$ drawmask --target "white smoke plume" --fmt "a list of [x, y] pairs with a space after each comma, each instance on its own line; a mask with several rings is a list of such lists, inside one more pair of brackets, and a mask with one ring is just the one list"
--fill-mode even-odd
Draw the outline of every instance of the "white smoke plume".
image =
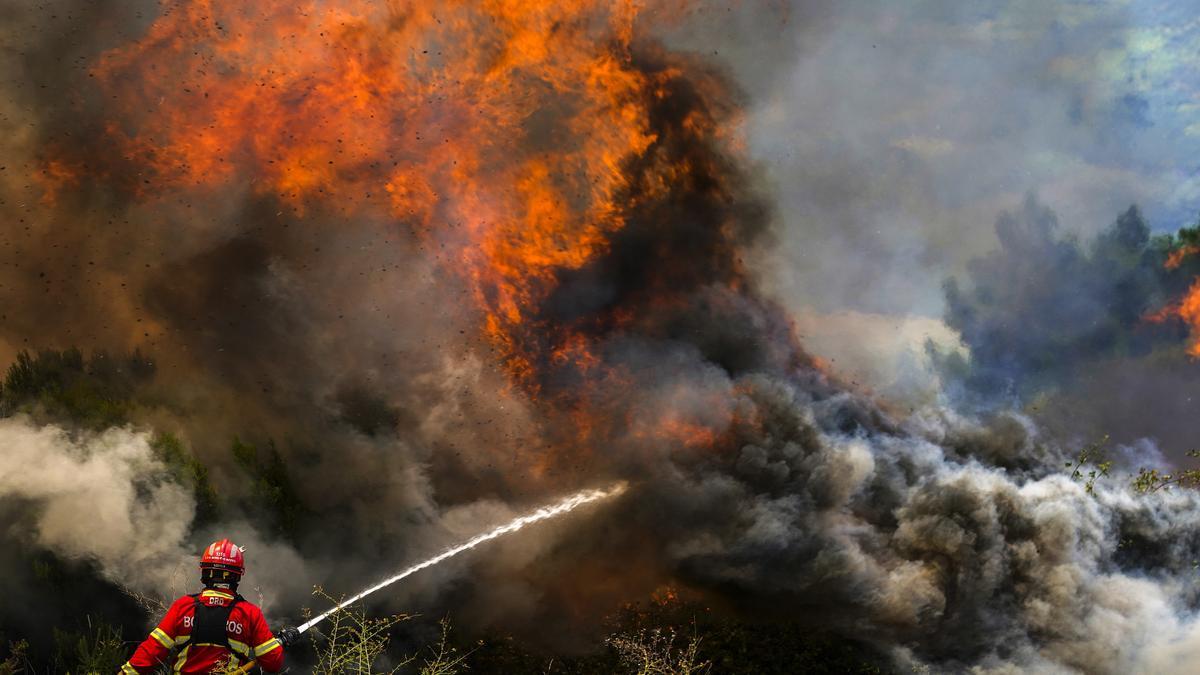
[[196, 506], [190, 492], [171, 479], [166, 466], [153, 454], [147, 433], [125, 428], [114, 428], [97, 434], [71, 433], [57, 426], [35, 426], [27, 417], [0, 418], [0, 499], [29, 502], [29, 533], [37, 544], [68, 559], [95, 561], [108, 579], [139, 592], [166, 596], [178, 585], [177, 570], [194, 563], [194, 556], [185, 544]]
[[249, 567], [244, 590], [268, 605], [285, 592], [307, 591], [313, 575], [290, 546], [265, 538], [245, 521], [226, 522], [195, 534], [191, 531], [196, 507], [191, 491], [182, 486], [152, 449], [150, 433], [132, 428], [112, 428], [99, 433], [70, 431], [55, 425], [40, 426], [23, 416], [0, 419], [0, 500], [21, 502], [26, 515], [9, 535], [28, 537], [36, 545], [65, 559], [93, 563], [105, 579], [122, 588], [158, 602], [168, 602], [182, 593], [193, 591], [198, 582], [197, 558], [206, 542], [227, 536], [246, 548]]

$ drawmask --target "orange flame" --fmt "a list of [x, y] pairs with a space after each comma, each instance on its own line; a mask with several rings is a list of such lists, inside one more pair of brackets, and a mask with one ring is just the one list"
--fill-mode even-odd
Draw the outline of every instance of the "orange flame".
[[[1174, 318], [1180, 319], [1189, 327], [1192, 338], [1186, 352], [1193, 358], [1200, 358], [1200, 277], [1198, 277], [1180, 301], [1170, 304], [1158, 311], [1147, 315], [1145, 319], [1153, 323], [1162, 323]], [[1200, 251], [1200, 246], [1187, 244], [1171, 252], [1163, 265], [1169, 270], [1177, 269], [1186, 258]]]
[[[663, 266], [629, 293], [635, 306], [608, 306], [580, 320], [546, 316], [545, 305], [564, 277], [601, 259], [639, 206], [674, 203], [677, 194], [704, 195], [705, 204], [737, 206], [721, 152], [737, 152], [736, 113], [722, 105], [728, 94], [718, 78], [684, 58], [667, 57], [645, 36], [648, 20], [636, 0], [567, 0], [550, 4], [514, 0], [364, 0], [284, 1], [193, 0], [166, 4], [141, 39], [103, 54], [92, 70], [111, 107], [101, 166], [89, 170], [139, 199], [153, 200], [185, 190], [218, 199], [235, 190], [278, 201], [298, 216], [382, 218], [438, 247], [443, 261], [465, 281], [479, 313], [479, 326], [513, 385], [540, 400], [548, 368], [581, 386], [556, 386], [557, 410], [572, 423], [575, 458], [608, 441], [598, 418], [612, 396], [590, 390], [628, 388], [629, 376], [598, 352], [597, 332], [635, 326], [647, 313], [690, 311], [679, 287], [723, 285], [731, 297], [712, 300], [738, 306], [745, 283], [731, 215], [705, 222], [704, 241], [666, 238], [659, 245]], [[664, 415], [657, 430], [638, 429], [637, 438], [692, 447], [714, 447], [726, 430], [680, 415]], [[686, 3], [672, 0], [653, 19], [680, 17]], [[47, 173], [71, 165], [71, 148], [60, 148]], [[671, 261], [674, 246], [695, 248], [700, 258]], [[654, 228], [674, 212], [643, 217]], [[689, 152], [712, 145], [721, 151]]]
[[1192, 245], [1186, 245], [1173, 251], [1169, 254], [1164, 267], [1169, 270], [1173, 270], [1178, 268], [1186, 258], [1200, 251], [1200, 246]]
[[1160, 323], [1176, 317], [1181, 320], [1189, 327], [1192, 336], [1192, 340], [1187, 349], [1187, 353], [1193, 358], [1200, 359], [1200, 278], [1196, 278], [1188, 291], [1180, 301], [1170, 305], [1146, 317], [1151, 322]]
[[42, 188], [42, 204], [51, 205], [55, 203], [59, 194], [63, 191], [78, 185], [81, 177], [84, 173], [84, 168], [60, 159], [50, 159], [43, 164], [41, 172], [35, 176]]
[[[621, 165], [645, 152], [655, 138], [647, 126], [647, 96], [658, 84], [628, 63], [638, 6], [633, 0], [532, 3], [516, 0], [378, 3], [361, 0], [250, 3], [200, 0], [168, 5], [141, 40], [103, 55], [95, 73], [119, 103], [122, 123], [109, 128], [124, 157], [148, 177], [135, 192], [197, 186], [215, 188], [241, 183], [254, 192], [274, 195], [300, 213], [315, 205], [347, 215], [375, 208], [405, 221], [410, 228], [456, 244], [455, 256], [485, 312], [483, 328], [518, 381], [529, 381], [532, 355], [521, 353], [514, 334], [528, 318], [528, 307], [547, 292], [557, 270], [579, 268], [605, 249], [608, 234], [621, 226], [617, 196], [627, 181]], [[581, 355], [568, 336], [558, 353]]]

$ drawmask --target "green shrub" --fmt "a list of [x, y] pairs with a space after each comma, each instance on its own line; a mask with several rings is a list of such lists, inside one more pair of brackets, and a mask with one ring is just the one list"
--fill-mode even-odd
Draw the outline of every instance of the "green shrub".
[[268, 442], [268, 451], [265, 458], [260, 458], [258, 448], [235, 437], [232, 444], [231, 452], [236, 462], [252, 481], [253, 501], [252, 506], [265, 511], [277, 533], [294, 541], [300, 524], [307, 514], [307, 510], [291, 482], [286, 465], [273, 442]]
[[6, 649], [7, 655], [0, 663], [0, 675], [17, 675], [21, 673], [29, 672], [29, 665], [26, 656], [26, 651], [28, 647], [28, 643], [24, 640], [18, 640], [7, 644], [5, 640], [0, 639], [0, 650]]
[[125, 645], [119, 630], [103, 620], [94, 620], [88, 615], [86, 628], [79, 632], [55, 629], [54, 636], [56, 646], [54, 660], [59, 669], [79, 674], [104, 673], [116, 673], [127, 659]]
[[217, 494], [209, 479], [208, 469], [189, 452], [179, 438], [169, 433], [158, 433], [151, 442], [151, 447], [155, 454], [168, 468], [174, 478], [181, 484], [191, 488], [196, 504], [196, 513], [194, 525], [198, 527], [215, 522], [220, 515]]
[[21, 412], [69, 422], [91, 429], [103, 429], [127, 423], [134, 405], [133, 398], [136, 388], [154, 376], [153, 362], [136, 352], [126, 357], [112, 357], [99, 351], [86, 360], [78, 349], [71, 348], [63, 351], [43, 350], [32, 356], [26, 351], [20, 352], [7, 371], [0, 393], [0, 416]]

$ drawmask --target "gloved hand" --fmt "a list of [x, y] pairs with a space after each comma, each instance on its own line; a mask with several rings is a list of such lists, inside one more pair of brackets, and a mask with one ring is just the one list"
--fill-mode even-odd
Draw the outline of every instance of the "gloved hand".
[[285, 649], [299, 641], [302, 634], [294, 627], [288, 627], [283, 627], [277, 632], [276, 637]]

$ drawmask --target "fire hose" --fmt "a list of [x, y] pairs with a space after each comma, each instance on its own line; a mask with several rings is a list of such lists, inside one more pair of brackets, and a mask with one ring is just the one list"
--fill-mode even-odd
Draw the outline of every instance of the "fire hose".
[[[624, 482], [619, 482], [606, 489], [594, 489], [578, 492], [554, 504], [545, 506], [451, 548], [375, 584], [297, 627], [297, 635], [302, 634], [334, 613], [364, 598], [417, 572], [437, 564], [486, 542], [521, 529], [527, 525], [562, 515], [582, 505], [616, 496], [623, 492], [627, 487]], [[236, 674], [244, 674], [256, 667], [256, 660], [252, 660], [232, 672]]]

